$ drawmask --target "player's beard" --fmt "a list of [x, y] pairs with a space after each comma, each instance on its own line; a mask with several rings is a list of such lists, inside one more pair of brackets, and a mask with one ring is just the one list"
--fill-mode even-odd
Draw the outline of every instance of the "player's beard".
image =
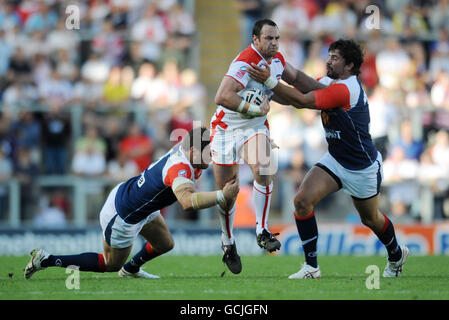
[[268, 47], [266, 51], [263, 54], [264, 58], [267, 60], [271, 60], [278, 52], [279, 47]]
[[334, 71], [334, 70], [329, 67], [327, 67], [327, 76], [332, 79], [337, 79], [339, 78], [339, 74]]

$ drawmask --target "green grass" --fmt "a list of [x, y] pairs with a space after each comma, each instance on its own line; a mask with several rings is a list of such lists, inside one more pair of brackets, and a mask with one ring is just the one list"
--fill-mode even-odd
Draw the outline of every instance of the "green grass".
[[[80, 272], [80, 290], [70, 290], [66, 289], [66, 278], [71, 275], [61, 268], [51, 268], [38, 272], [29, 280], [24, 279], [23, 270], [28, 261], [29, 257], [0, 257], [0, 300], [17, 299], [54, 299], [59, 300], [88, 299], [92, 300], [109, 299], [192, 300], [258, 300], [311, 299], [315, 300], [328, 299], [364, 299], [403, 300], [418, 299], [449, 300], [449, 256], [410, 256], [405, 266], [403, 274], [399, 278], [389, 279], [380, 278], [380, 289], [367, 289], [365, 283], [368, 276], [365, 272], [368, 265], [378, 265], [381, 274], [386, 262], [385, 257], [321, 256], [319, 260], [323, 278], [316, 280], [289, 280], [286, 276], [297, 271], [302, 257], [296, 256], [277, 256], [266, 255], [262, 256], [242, 256], [243, 270], [241, 274], [233, 276], [228, 269], [224, 277], [219, 276], [225, 269], [220, 256], [162, 256], [145, 265], [144, 269], [148, 272], [160, 275], [162, 279], [152, 280], [119, 278], [116, 273], [104, 273]], [[9, 273], [15, 273], [11, 278]]]

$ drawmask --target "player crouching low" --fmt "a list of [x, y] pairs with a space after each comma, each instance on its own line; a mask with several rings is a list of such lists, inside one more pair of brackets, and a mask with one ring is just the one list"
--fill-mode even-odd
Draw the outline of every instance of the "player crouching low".
[[[61, 267], [78, 266], [80, 271], [105, 272], [118, 272], [119, 277], [132, 278], [160, 278], [142, 270], [141, 265], [171, 250], [174, 246], [174, 241], [164, 219], [159, 211], [178, 200], [185, 210], [196, 209], [202, 209], [218, 205], [225, 206], [229, 201], [237, 196], [239, 189], [237, 179], [232, 179], [220, 190], [205, 192], [195, 192], [194, 183], [200, 177], [202, 169], [207, 169], [210, 161], [210, 134], [208, 129], [202, 127], [191, 130], [179, 144], [137, 176], [117, 185], [110, 193], [100, 213], [100, 223], [102, 227], [104, 254], [88, 252], [75, 255], [52, 255], [41, 249], [34, 249], [31, 253], [31, 258], [24, 272], [25, 279], [29, 279], [37, 271], [54, 266]], [[129, 262], [125, 263], [132, 249], [132, 245], [138, 234], [142, 235], [146, 242], [142, 248]]]

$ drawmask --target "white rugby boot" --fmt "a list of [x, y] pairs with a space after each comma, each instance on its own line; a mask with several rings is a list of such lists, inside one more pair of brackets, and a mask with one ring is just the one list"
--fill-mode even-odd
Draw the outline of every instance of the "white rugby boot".
[[392, 277], [398, 277], [402, 272], [403, 266], [405, 263], [409, 254], [409, 249], [405, 246], [400, 246], [402, 253], [401, 259], [397, 261], [393, 262], [388, 261], [383, 273], [383, 277], [387, 278]]
[[41, 263], [51, 255], [42, 249], [36, 248], [30, 252], [31, 258], [24, 271], [24, 275], [25, 279], [30, 279], [33, 274], [38, 271], [42, 270], [46, 268], [41, 266]]
[[297, 272], [293, 274], [288, 277], [290, 279], [307, 279], [305, 278], [317, 279], [321, 278], [321, 274], [319, 266], [316, 267], [318, 268], [315, 268], [311, 266], [306, 263], [304, 263], [301, 269]]
[[140, 278], [155, 279], [159, 279], [160, 277], [156, 275], [151, 274], [146, 272], [140, 268], [138, 269], [140, 270], [136, 273], [132, 273], [125, 270], [123, 266], [119, 271], [118, 273], [119, 277], [126, 278]]

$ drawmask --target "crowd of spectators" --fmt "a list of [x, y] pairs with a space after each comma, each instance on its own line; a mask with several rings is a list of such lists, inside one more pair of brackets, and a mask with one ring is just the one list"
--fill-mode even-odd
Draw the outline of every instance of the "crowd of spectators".
[[[191, 66], [191, 48], [197, 44], [194, 15], [186, 7], [192, 1], [172, 0], [108, 0], [70, 1], [79, 11], [79, 29], [67, 28], [67, 2], [56, 0], [9, 0], [0, 2], [0, 220], [6, 218], [8, 189], [4, 183], [15, 177], [20, 183], [22, 199], [22, 219], [32, 221], [38, 217], [67, 215], [71, 208], [70, 199], [58, 189], [39, 190], [34, 182], [38, 175], [73, 175], [89, 178], [105, 177], [117, 182], [136, 174], [174, 145], [169, 134], [176, 129], [191, 129], [193, 119], [207, 125], [214, 106], [206, 106], [207, 93]], [[328, 45], [338, 37], [357, 38], [364, 47], [365, 57], [361, 78], [369, 98], [371, 117], [371, 132], [377, 146], [383, 155], [385, 164], [385, 192], [389, 200], [387, 211], [405, 221], [419, 219], [415, 203], [421, 188], [415, 181], [420, 181], [433, 189], [435, 196], [435, 217], [442, 219], [449, 217], [449, 154], [449, 1], [387, 0], [372, 1], [288, 0], [234, 0], [241, 13], [242, 47], [248, 46], [253, 22], [261, 17], [271, 17], [279, 26], [281, 33], [280, 50], [290, 64], [316, 78], [324, 74]], [[278, 186], [290, 179], [297, 186], [305, 173], [327, 148], [318, 112], [285, 108], [273, 103], [269, 117], [274, 140], [280, 146]], [[365, 11], [369, 5], [375, 5], [379, 10]], [[273, 201], [274, 210], [283, 203]], [[79, 114], [78, 123], [73, 123], [75, 114]], [[94, 200], [98, 207], [102, 200]], [[97, 196], [99, 190], [91, 190]]]
[[[35, 178], [40, 175], [73, 175], [86, 178], [107, 178], [115, 182], [122, 181], [139, 173], [155, 158], [166, 152], [176, 141], [170, 141], [170, 132], [176, 129], [191, 129], [193, 120], [206, 121], [206, 91], [198, 80], [197, 73], [190, 68], [190, 51], [196, 30], [192, 13], [186, 9], [184, 1], [172, 0], [136, 1], [104, 0], [79, 1], [39, 0], [9, 0], [0, 2], [0, 184], [0, 220], [6, 218], [8, 209], [8, 191], [6, 183], [13, 177], [19, 182], [21, 191], [21, 220], [33, 221], [38, 211], [43, 220], [46, 212], [53, 216], [61, 210], [67, 215], [70, 205], [60, 208], [63, 201], [53, 201], [64, 196], [57, 188], [38, 189]], [[97, 197], [87, 205], [90, 210], [97, 213], [105, 191], [91, 188], [86, 192]]]

